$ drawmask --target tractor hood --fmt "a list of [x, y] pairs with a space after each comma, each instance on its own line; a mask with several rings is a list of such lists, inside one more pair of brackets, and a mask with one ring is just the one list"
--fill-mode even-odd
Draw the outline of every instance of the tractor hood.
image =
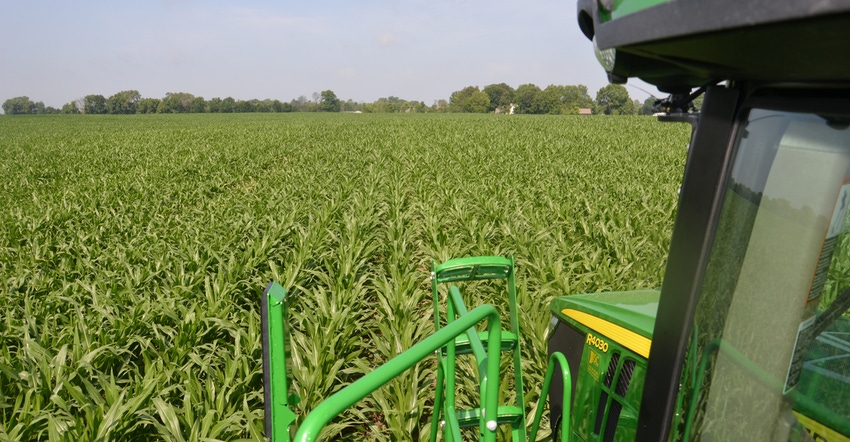
[[[573, 295], [555, 298], [550, 302], [550, 309], [553, 315], [564, 321], [577, 320], [576, 316], [591, 317], [600, 319], [632, 331], [648, 339], [652, 338], [660, 291], [656, 290], [635, 290], [620, 292], [609, 292]], [[573, 312], [581, 312], [577, 314]]]

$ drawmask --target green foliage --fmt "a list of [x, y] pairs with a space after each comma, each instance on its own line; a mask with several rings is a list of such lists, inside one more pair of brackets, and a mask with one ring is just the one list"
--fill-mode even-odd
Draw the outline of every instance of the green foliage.
[[581, 108], [592, 108], [593, 102], [588, 93], [586, 87], [582, 85], [574, 86], [566, 86], [550, 85], [540, 93], [540, 104], [537, 109], [539, 113], [578, 115]]
[[656, 102], [656, 98], [652, 97], [647, 97], [644, 101], [640, 107], [638, 113], [640, 115], [652, 115], [653, 111], [652, 109], [655, 102]]
[[36, 102], [31, 101], [27, 96], [22, 96], [8, 99], [3, 103], [2, 107], [6, 115], [33, 114], [54, 114], [59, 113], [59, 110], [51, 107], [46, 107], [42, 101]]
[[85, 97], [83, 103], [83, 113], [88, 114], [106, 114], [108, 111], [106, 98], [102, 95], [91, 94]]
[[376, 102], [364, 104], [360, 103], [346, 102], [345, 107], [346, 111], [360, 111], [368, 113], [415, 113], [426, 112], [429, 110], [423, 102], [409, 101], [393, 96], [379, 98]]
[[490, 97], [484, 92], [480, 91], [477, 86], [469, 86], [459, 91], [452, 93], [450, 100], [450, 108], [452, 112], [475, 113], [484, 113], [488, 112], [490, 105]]
[[27, 96], [21, 96], [19, 97], [11, 98], [4, 101], [2, 106], [3, 110], [6, 115], [30, 114], [35, 112], [33, 112], [35, 105]]
[[206, 108], [206, 103], [203, 97], [195, 97], [193, 100], [191, 107], [191, 112], [194, 113], [201, 113], [205, 112]]
[[195, 96], [189, 93], [181, 92], [173, 93], [175, 92], [168, 92], [158, 105], [156, 112], [159, 113], [187, 113], [191, 112], [193, 104], [195, 100]]
[[514, 98], [517, 105], [516, 113], [523, 114], [536, 114], [543, 113], [545, 106], [542, 92], [539, 87], [533, 84], [523, 84], [518, 87], [514, 95]]
[[[65, 114], [84, 113], [94, 114], [209, 113], [297, 112], [336, 112], [401, 113], [448, 112], [475, 113], [495, 112], [508, 113], [513, 107], [516, 113], [533, 114], [578, 114], [581, 108], [590, 108], [595, 106], [584, 85], [549, 85], [544, 91], [532, 84], [523, 84], [516, 90], [504, 83], [487, 85], [482, 91], [473, 85], [452, 93], [449, 101], [436, 99], [431, 107], [420, 101], [409, 101], [395, 96], [383, 97], [371, 103], [361, 103], [350, 100], [341, 101], [332, 90], [312, 93], [312, 101], [303, 95], [287, 103], [270, 99], [237, 100], [231, 97], [206, 99], [183, 92], [169, 92], [162, 99], [144, 98], [135, 90], [118, 92], [107, 99], [100, 95], [89, 95], [82, 99], [68, 103], [60, 111]], [[5, 101], [4, 108], [8, 108], [7, 114], [61, 113], [58, 109], [47, 107], [41, 102], [34, 103], [26, 97], [17, 97]], [[626, 110], [617, 113], [632, 113], [630, 107]], [[635, 103], [634, 108], [639, 108], [641, 104]]]
[[608, 84], [600, 89], [597, 93], [595, 114], [614, 115], [633, 115], [637, 114], [637, 109], [634, 103], [630, 98], [627, 89], [622, 84]]
[[141, 96], [139, 92], [135, 90], [130, 90], [117, 93], [108, 98], [106, 102], [107, 111], [111, 114], [132, 114], [136, 113], [138, 104], [141, 99]]
[[488, 108], [488, 112], [493, 112], [498, 108], [505, 110], [509, 110], [510, 106], [513, 102], [515, 92], [513, 88], [503, 82], [498, 84], [492, 84], [484, 87], [483, 92], [487, 94], [489, 98], [490, 104]]
[[81, 113], [81, 111], [76, 102], [77, 101], [72, 101], [62, 106], [61, 112], [63, 114], [77, 114]]
[[144, 98], [139, 101], [137, 108], [137, 114], [150, 114], [155, 113], [159, 107], [161, 100], [154, 98]]
[[319, 107], [320, 111], [327, 112], [340, 112], [340, 101], [336, 95], [332, 90], [326, 90], [321, 92], [321, 99]]
[[[277, 279], [292, 294], [293, 389], [304, 399], [298, 406], [299, 421], [319, 402], [434, 331], [428, 280], [430, 261], [470, 255], [513, 254], [517, 257], [525, 387], [529, 416], [536, 408], [545, 367], [549, 299], [563, 294], [660, 286], [689, 132], [687, 127], [662, 124], [646, 118], [540, 117], [497, 118], [485, 115], [218, 114], [185, 115], [0, 118], [0, 223], [0, 440], [262, 440], [263, 424], [259, 297], [268, 280]], [[419, 440], [427, 437], [434, 383], [434, 361], [426, 361], [338, 417], [325, 432], [333, 440]], [[481, 285], [464, 293], [498, 304], [500, 291]]]

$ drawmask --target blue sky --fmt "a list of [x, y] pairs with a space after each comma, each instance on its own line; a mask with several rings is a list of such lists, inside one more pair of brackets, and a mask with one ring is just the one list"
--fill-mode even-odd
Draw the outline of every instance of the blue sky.
[[[138, 1], [0, 1], [0, 101], [22, 95], [55, 107], [92, 93], [108, 96], [127, 89], [137, 89], [143, 97], [161, 98], [168, 92], [188, 92], [205, 98], [276, 99], [287, 101], [331, 88], [341, 100], [367, 101], [390, 96], [432, 104], [436, 99], [448, 99], [452, 92], [470, 85], [479, 86], [504, 82], [514, 87], [531, 82], [543, 88], [550, 84], [586, 84], [592, 97], [607, 82], [603, 71], [594, 58], [591, 45], [577, 29], [574, 0], [516, 0], [468, 1], [464, 0], [402, 1], [379, 0], [245, 1], [160, 0]], [[648, 94], [630, 86], [629, 95], [642, 101]], [[633, 84], [657, 94], [655, 89], [630, 79]]]

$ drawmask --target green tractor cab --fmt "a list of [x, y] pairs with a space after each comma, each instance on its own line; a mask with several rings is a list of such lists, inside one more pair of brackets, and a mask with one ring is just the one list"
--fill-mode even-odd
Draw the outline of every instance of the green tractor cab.
[[[554, 441], [698, 440], [850, 441], [850, 238], [847, 215], [850, 204], [850, 0], [802, 0], [787, 2], [724, 0], [578, 0], [578, 23], [613, 83], [637, 76], [670, 96], [655, 103], [662, 121], [690, 123], [693, 129], [663, 283], [661, 289], [562, 296], [550, 303], [549, 364], [541, 391], [549, 406], [538, 405], [534, 418], [525, 422], [523, 396], [512, 257], [468, 257], [451, 260], [431, 268], [436, 333], [320, 403], [294, 431], [291, 405], [298, 400], [287, 388], [286, 291], [272, 282], [263, 296], [266, 433], [274, 441], [315, 441], [322, 427], [340, 412], [423, 359], [436, 358], [431, 440], [459, 440], [471, 430], [483, 441], [509, 435], [513, 441], [534, 440], [546, 409]], [[455, 283], [482, 279], [503, 280], [511, 310], [501, 312], [489, 304], [470, 308]], [[460, 411], [455, 405], [455, 357], [472, 358], [480, 403]], [[501, 403], [499, 382], [517, 386], [516, 403]], [[696, 110], [692, 101], [704, 93], [703, 106]]]

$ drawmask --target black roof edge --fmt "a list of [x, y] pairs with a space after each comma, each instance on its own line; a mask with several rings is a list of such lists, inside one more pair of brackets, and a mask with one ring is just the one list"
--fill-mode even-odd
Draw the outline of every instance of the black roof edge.
[[[785, 2], [779, 2], [775, 0], [717, 0], [713, 1], [675, 0], [660, 4], [604, 23], [599, 23], [597, 1], [578, 0], [580, 24], [584, 13], [593, 12], [593, 34], [587, 37], [596, 36], [598, 46], [603, 49], [614, 47], [619, 47], [704, 33], [809, 18], [818, 16], [842, 13], [850, 13], [850, 0], [796, 0]], [[584, 23], [581, 30], [586, 34]]]

